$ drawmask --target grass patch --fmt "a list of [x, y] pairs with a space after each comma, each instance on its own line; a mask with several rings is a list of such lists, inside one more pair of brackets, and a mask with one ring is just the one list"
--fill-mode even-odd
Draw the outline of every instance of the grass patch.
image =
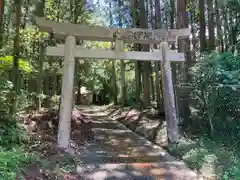
[[240, 152], [238, 151], [240, 147], [237, 143], [235, 146], [227, 146], [220, 141], [222, 140], [216, 139], [212, 140], [206, 136], [201, 136], [200, 138], [194, 139], [190, 139], [182, 138], [179, 143], [180, 144], [170, 146], [169, 148], [170, 152], [177, 156], [182, 158], [184, 162], [188, 164], [192, 168], [201, 172], [205, 175], [206, 173], [208, 177], [215, 176], [220, 179], [225, 180], [240, 180]]

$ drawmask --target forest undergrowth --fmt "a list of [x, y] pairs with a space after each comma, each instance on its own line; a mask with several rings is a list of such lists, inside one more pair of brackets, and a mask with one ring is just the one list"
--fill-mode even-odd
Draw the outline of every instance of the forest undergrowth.
[[[1, 113], [0, 130], [0, 179], [3, 180], [27, 179], [40, 178], [44, 180], [51, 179], [78, 178], [71, 173], [74, 172], [76, 163], [73, 157], [57, 148], [58, 109], [43, 109], [39, 112], [32, 109], [31, 106], [32, 101], [31, 96], [28, 92], [22, 91], [17, 95], [13, 93], [13, 86], [2, 73], [0, 87], [0, 109]], [[72, 120], [72, 138], [79, 140], [78, 143], [83, 143], [85, 137], [80, 137], [78, 130], [83, 127], [79, 127], [83, 118], [81, 113], [74, 108]], [[12, 109], [12, 99], [16, 99], [17, 103], [14, 114], [10, 113]]]
[[240, 135], [239, 131], [240, 127], [240, 123], [239, 119], [240, 115], [240, 103], [239, 98], [240, 88], [240, 57], [232, 52], [214, 52], [202, 55], [191, 69], [192, 81], [190, 85], [192, 89], [190, 96], [190, 116], [188, 119], [184, 119], [180, 124], [182, 136], [178, 144], [172, 145], [168, 148], [170, 152], [182, 159], [192, 168], [210, 174], [216, 175], [216, 178], [225, 180], [232, 179], [236, 180], [240, 179], [240, 155], [239, 151], [240, 143], [239, 139]]
[[239, 131], [240, 127], [240, 123], [239, 119], [240, 115], [240, 100], [239, 102], [240, 84], [240, 57], [232, 52], [217, 53], [213, 52], [213, 53], [201, 56], [197, 63], [191, 68], [192, 77], [192, 81], [191, 85], [193, 89], [190, 96], [190, 107], [191, 115], [189, 119], [185, 119], [181, 124], [182, 130], [184, 132], [179, 144], [169, 147], [170, 151], [182, 158], [191, 167], [195, 169], [207, 171], [212, 171], [218, 178], [226, 180], [229, 179], [240, 179], [240, 155], [239, 151], [240, 143], [239, 139], [240, 135]]

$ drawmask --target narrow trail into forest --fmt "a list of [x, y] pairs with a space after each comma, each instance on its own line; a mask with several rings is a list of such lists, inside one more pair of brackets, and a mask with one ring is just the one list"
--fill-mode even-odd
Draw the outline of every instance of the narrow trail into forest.
[[87, 145], [79, 149], [79, 160], [82, 162], [78, 166], [78, 171], [84, 179], [103, 180], [116, 180], [120, 179], [125, 180], [147, 180], [162, 179], [191, 180], [198, 179], [196, 173], [188, 169], [185, 165], [168, 154], [161, 148], [152, 144], [144, 139], [136, 135], [130, 130], [126, 129], [124, 126], [110, 118], [97, 107], [91, 107], [87, 108], [80, 108], [80, 110], [91, 117], [93, 124], [94, 140]]

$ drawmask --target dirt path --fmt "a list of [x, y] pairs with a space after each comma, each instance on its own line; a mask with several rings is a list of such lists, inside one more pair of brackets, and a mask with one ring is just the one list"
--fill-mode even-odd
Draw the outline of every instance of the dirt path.
[[94, 180], [158, 180], [163, 179], [186, 180], [198, 180], [196, 173], [190, 170], [181, 162], [172, 157], [161, 148], [154, 145], [142, 138], [136, 135], [117, 122], [107, 117], [105, 113], [100, 113], [99, 107], [90, 107], [88, 108], [81, 108], [79, 109], [92, 118], [94, 135], [95, 139], [86, 146], [78, 149], [79, 163], [77, 170], [83, 179]]

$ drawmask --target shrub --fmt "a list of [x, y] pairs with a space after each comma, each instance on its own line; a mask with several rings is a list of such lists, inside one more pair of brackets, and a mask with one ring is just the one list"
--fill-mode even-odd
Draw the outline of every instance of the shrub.
[[15, 180], [16, 178], [17, 172], [18, 174], [19, 169], [25, 165], [29, 164], [29, 163], [34, 161], [36, 162], [38, 161], [37, 156], [30, 154], [24, 152], [22, 148], [11, 148], [7, 149], [2, 147], [0, 147], [0, 179], [3, 180]]
[[[19, 112], [25, 109], [29, 105], [29, 101], [27, 100], [28, 94], [26, 91], [20, 90], [20, 94], [16, 94], [13, 90], [13, 85], [8, 79], [8, 75], [6, 75], [4, 70], [0, 68], [0, 95], [1, 93], [0, 100], [0, 180], [12, 180], [16, 179], [16, 175], [20, 167], [28, 163], [37, 157], [30, 154], [24, 152], [23, 142], [26, 142], [27, 137], [27, 133], [19, 123]], [[12, 113], [13, 101], [17, 100], [16, 108], [13, 115]]]
[[202, 55], [192, 70], [193, 79], [192, 84], [194, 89], [191, 94], [192, 104], [192, 115], [193, 119], [197, 120], [197, 125], [203, 128], [207, 126], [213, 131], [218, 131], [229, 135], [234, 134], [239, 131], [240, 127], [240, 122], [238, 118], [240, 114], [240, 56], [235, 56], [231, 52], [220, 53], [212, 52], [214, 53]]

